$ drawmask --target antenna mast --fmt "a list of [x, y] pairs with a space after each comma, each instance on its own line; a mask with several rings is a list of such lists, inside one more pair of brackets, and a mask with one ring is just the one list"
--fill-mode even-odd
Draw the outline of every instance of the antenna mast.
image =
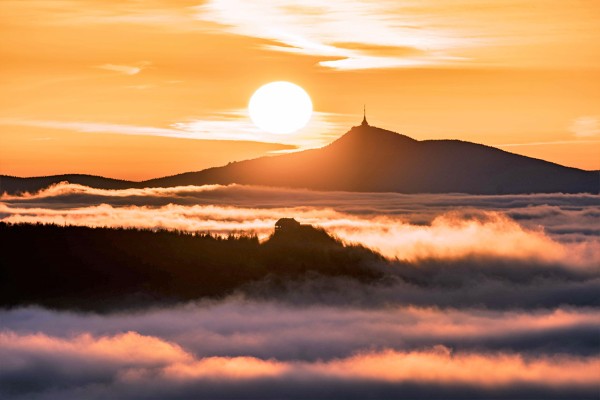
[[364, 103], [363, 108], [363, 120], [361, 124], [361, 126], [369, 126], [369, 125], [366, 118], [366, 106]]

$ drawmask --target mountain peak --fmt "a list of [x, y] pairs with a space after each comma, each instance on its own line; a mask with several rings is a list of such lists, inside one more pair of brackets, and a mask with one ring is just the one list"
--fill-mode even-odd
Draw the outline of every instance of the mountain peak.
[[371, 147], [385, 148], [388, 146], [409, 145], [413, 143], [417, 143], [417, 140], [411, 138], [405, 135], [370, 125], [364, 120], [362, 124], [353, 127], [343, 135], [336, 140], [324, 148], [348, 147], [352, 148], [356, 147], [357, 151], [361, 148], [373, 148]]
[[369, 125], [364, 114], [362, 125], [355, 126], [332, 143], [322, 148], [240, 162], [223, 167], [143, 182], [147, 185], [169, 186], [230, 183], [328, 190], [368, 192], [496, 194], [501, 193], [565, 192], [570, 193], [587, 192], [598, 193], [598, 177], [596, 173], [564, 167], [544, 161], [521, 156], [490, 147], [468, 142], [440, 140], [436, 141], [420, 141], [395, 132]]

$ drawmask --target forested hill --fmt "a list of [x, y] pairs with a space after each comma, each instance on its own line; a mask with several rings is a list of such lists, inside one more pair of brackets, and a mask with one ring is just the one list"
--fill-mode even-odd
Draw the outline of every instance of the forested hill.
[[45, 225], [11, 225], [0, 222], [0, 307], [30, 304], [38, 304], [43, 306], [101, 310], [168, 301], [183, 301], [208, 297], [223, 297], [250, 283], [267, 278], [288, 280], [301, 279], [309, 274], [371, 281], [381, 275], [372, 265], [383, 260], [378, 254], [359, 246], [345, 246], [322, 230], [302, 225], [297, 228], [278, 230], [263, 244], [254, 236], [230, 236], [225, 238], [204, 234], [194, 235], [180, 232]]

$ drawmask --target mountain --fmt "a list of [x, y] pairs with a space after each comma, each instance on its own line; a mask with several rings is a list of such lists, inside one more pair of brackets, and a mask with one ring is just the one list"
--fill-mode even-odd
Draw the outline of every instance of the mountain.
[[394, 132], [363, 124], [355, 127], [329, 145], [319, 149], [232, 163], [226, 166], [151, 180], [143, 182], [145, 186], [166, 186], [234, 183], [273, 186], [295, 187], [324, 190], [418, 193], [432, 193], [455, 192], [479, 194], [526, 193], [541, 193], [556, 192], [575, 193], [584, 192], [599, 193], [599, 172], [585, 171], [511, 153], [492, 147], [456, 140], [433, 140], [419, 141]]
[[356, 126], [334, 142], [322, 148], [231, 163], [225, 166], [138, 182], [121, 181], [82, 175], [68, 175], [40, 178], [10, 178], [2, 177], [0, 190], [12, 193], [18, 191], [35, 190], [61, 180], [104, 188], [141, 187], [168, 187], [184, 185], [225, 184], [231, 183], [327, 190], [416, 193], [438, 193], [455, 192], [475, 194], [502, 194], [563, 192], [568, 193], [598, 193], [600, 189], [600, 171], [586, 171], [511, 153], [488, 146], [456, 140], [432, 140], [418, 141], [407, 136], [368, 125], [365, 120], [362, 125]]
[[71, 183], [83, 185], [96, 188], [109, 189], [120, 189], [131, 188], [140, 184], [135, 182], [82, 174], [65, 174], [63, 175], [55, 175], [49, 176], [24, 178], [4, 175], [0, 175], [0, 194], [5, 192], [10, 194], [14, 194], [20, 192], [35, 192], [52, 185], [60, 182], [67, 181]]
[[[323, 230], [309, 225], [301, 225], [291, 218], [286, 218], [296, 224], [283, 226], [262, 243], [256, 236], [232, 236], [226, 237], [159, 230], [95, 228], [76, 226], [17, 224], [0, 224], [0, 307], [23, 306], [35, 304], [46, 307], [99, 312], [134, 307], [147, 307], [177, 301], [188, 301], [208, 297], [221, 298], [245, 289], [254, 284], [300, 283], [305, 280], [326, 277], [368, 283], [378, 281], [388, 272], [392, 270], [382, 256], [360, 245], [346, 245]], [[36, 251], [22, 251], [24, 243]]]

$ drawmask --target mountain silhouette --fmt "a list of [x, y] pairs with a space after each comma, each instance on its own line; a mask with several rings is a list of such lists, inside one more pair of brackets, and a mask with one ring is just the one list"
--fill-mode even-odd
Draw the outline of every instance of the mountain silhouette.
[[599, 172], [581, 170], [511, 153], [488, 146], [456, 140], [432, 140], [418, 141], [407, 136], [363, 123], [353, 128], [334, 142], [322, 148], [295, 153], [232, 163], [226, 166], [145, 181], [146, 186], [166, 186], [232, 183], [303, 188], [325, 190], [417, 193], [434, 193], [455, 192], [479, 194], [554, 192], [576, 193], [583, 192], [599, 193]]
[[108, 189], [123, 189], [135, 187], [140, 183], [131, 181], [108, 178], [99, 176], [80, 174], [65, 174], [63, 175], [57, 175], [37, 177], [32, 177], [24, 178], [4, 175], [0, 175], [0, 194], [3, 193], [13, 194], [21, 192], [35, 192], [52, 185], [65, 181], [70, 183], [83, 185], [95, 188]]
[[[389, 270], [387, 262], [380, 254], [359, 245], [345, 244], [320, 228], [301, 224], [289, 217], [279, 221], [274, 233], [262, 244], [254, 235], [231, 235], [227, 237], [162, 230], [98, 228], [36, 224], [7, 224], [0, 221], [0, 307], [21, 306], [35, 304], [47, 307], [99, 311], [121, 308], [147, 306], [176, 301], [188, 301], [208, 297], [225, 297], [254, 283], [283, 284], [321, 277], [349, 279], [365, 283], [377, 282]], [[22, 243], [26, 243], [37, 251], [22, 251]]]
[[[600, 189], [600, 171], [586, 171], [511, 153], [489, 146], [457, 140], [429, 140], [419, 141], [398, 133], [368, 125], [365, 120], [360, 126], [355, 126], [337, 140], [322, 148], [231, 163], [225, 166], [206, 169], [198, 172], [191, 172], [139, 182], [120, 181], [85, 178], [94, 187], [110, 188], [127, 187], [168, 187], [184, 185], [227, 184], [231, 183], [313, 189], [370, 192], [433, 193], [455, 192], [475, 194], [562, 193], [598, 193]], [[19, 181], [12, 177], [10, 182], [1, 184], [0, 190], [10, 192], [25, 191], [39, 181]], [[65, 180], [76, 183], [82, 183], [83, 178], [76, 180], [66, 179], [56, 176], [54, 182]]]

